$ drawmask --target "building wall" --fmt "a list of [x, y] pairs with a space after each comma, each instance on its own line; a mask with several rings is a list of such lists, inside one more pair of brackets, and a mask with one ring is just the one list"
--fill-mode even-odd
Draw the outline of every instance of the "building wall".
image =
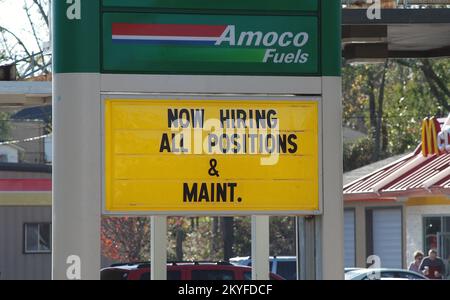
[[43, 222], [47, 223], [51, 222], [51, 206], [0, 206], [0, 279], [3, 280], [25, 279], [29, 280], [44, 279], [51, 279], [51, 254], [24, 254], [24, 223], [39, 223]]
[[[432, 200], [428, 198], [422, 198], [420, 199], [415, 199], [412, 201], [408, 201], [408, 204], [406, 208], [406, 226], [407, 230], [406, 239], [406, 256], [409, 262], [413, 260], [413, 255], [414, 251], [419, 250], [423, 251], [423, 247], [424, 243], [423, 238], [423, 217], [425, 216], [438, 215], [436, 216], [446, 215], [450, 215], [450, 204], [450, 200], [442, 199], [443, 201], [447, 201], [449, 204], [447, 205], [426, 205]], [[435, 198], [434, 200], [440, 200]]]
[[[366, 213], [367, 209], [378, 208], [402, 207], [403, 221], [403, 238], [402, 242], [403, 248], [402, 250], [404, 254], [406, 250], [406, 233], [405, 207], [403, 203], [395, 202], [370, 202], [366, 201], [356, 202], [358, 201], [353, 202], [347, 201], [344, 205], [345, 208], [351, 208], [355, 210], [355, 239], [356, 267], [360, 267], [364, 268], [367, 267], [366, 258], [367, 260], [367, 234], [366, 230], [367, 226], [366, 221]], [[406, 256], [404, 256], [403, 263], [403, 267], [407, 266], [406, 265]]]
[[32, 179], [36, 178], [39, 179], [43, 178], [50, 179], [52, 178], [52, 174], [50, 173], [36, 172], [26, 172], [12, 171], [8, 171], [0, 170], [0, 178], [3, 179]]
[[19, 162], [19, 152], [17, 148], [12, 147], [8, 145], [0, 145], [0, 161], [2, 161], [2, 156], [6, 156], [6, 160], [2, 162], [17, 163]]
[[[12, 140], [22, 140], [30, 138], [42, 136], [44, 134], [44, 130], [45, 124], [41, 121], [12, 121], [11, 126], [10, 136]], [[21, 162], [27, 163], [31, 163], [40, 164], [45, 163], [44, 139], [38, 139], [33, 141], [21, 142], [17, 143], [18, 146], [24, 149], [23, 157]]]
[[44, 140], [45, 163], [52, 163], [53, 159], [53, 153], [52, 149], [53, 141], [52, 135], [48, 135]]

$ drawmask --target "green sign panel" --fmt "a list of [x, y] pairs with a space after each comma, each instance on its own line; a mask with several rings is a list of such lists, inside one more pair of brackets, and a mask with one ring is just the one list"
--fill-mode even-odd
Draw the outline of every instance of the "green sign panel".
[[274, 16], [168, 14], [150, 13], [105, 13], [103, 17], [103, 72], [157, 73], [218, 74], [275, 74], [286, 75], [309, 74], [314, 75], [319, 72], [319, 60], [318, 19], [314, 16]]
[[95, 73], [162, 74], [282, 75], [304, 76], [336, 76], [340, 75], [341, 49], [341, 0], [336, 0], [81, 0], [73, 2], [52, 1], [54, 19], [53, 69], [55, 73]]
[[172, 9], [196, 9], [205, 10], [214, 9], [223, 10], [221, 9], [231, 10], [274, 11], [316, 11], [318, 8], [318, 0], [246, 0], [125, 0], [103, 0], [103, 7], [134, 8], [149, 8]]

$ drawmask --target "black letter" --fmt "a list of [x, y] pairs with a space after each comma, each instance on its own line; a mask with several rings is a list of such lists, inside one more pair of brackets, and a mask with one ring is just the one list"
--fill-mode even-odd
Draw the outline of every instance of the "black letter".
[[241, 144], [240, 144], [238, 139], [240, 138], [239, 134], [233, 134], [233, 153], [237, 154], [238, 153], [241, 151]]
[[168, 128], [174, 127], [178, 127], [179, 126], [178, 121], [178, 109], [173, 109], [175, 110], [169, 109], [168, 112]]
[[247, 115], [245, 111], [246, 110], [239, 109], [236, 111], [237, 123], [237, 128], [245, 128], [246, 126], [245, 121], [246, 123]]
[[294, 142], [297, 138], [298, 137], [294, 134], [290, 134], [288, 137], [288, 141], [289, 145], [290, 145], [293, 147], [288, 150], [289, 152], [289, 153], [293, 154], [297, 152], [298, 147], [296, 143]]
[[222, 198], [223, 203], [227, 201], [227, 193], [226, 184], [223, 184], [217, 183], [217, 192], [216, 190], [217, 198], [217, 202], [220, 202]]
[[234, 188], [237, 187], [237, 183], [228, 183], [228, 187], [230, 187], [230, 202], [234, 202]]
[[267, 125], [266, 121], [266, 114], [265, 110], [256, 110], [256, 117], [255, 117], [257, 124], [256, 124], [258, 129], [261, 128], [265, 129]]
[[207, 202], [209, 202], [209, 197], [208, 188], [206, 183], [202, 183], [201, 185], [199, 197], [199, 202], [202, 202], [200, 201], [205, 200]]
[[[268, 110], [267, 115], [267, 121], [269, 128], [276, 128], [278, 120], [275, 116], [276, 116], [277, 112], [274, 110]], [[273, 118], [272, 116], [273, 114]]]
[[204, 120], [204, 109], [191, 109], [192, 119], [192, 128], [203, 128]]
[[168, 150], [166, 151], [170, 153], [171, 151], [168, 135], [165, 132], [162, 136], [162, 138], [160, 148], [160, 153], [164, 152], [164, 150]]
[[189, 190], [189, 187], [188, 183], [184, 183], [183, 186], [183, 202], [188, 202], [186, 201], [193, 202], [197, 202], [197, 183], [194, 183], [192, 186], [192, 190]]
[[[230, 117], [229, 110], [222, 110], [221, 108], [220, 112], [220, 116], [221, 128], [226, 128], [230, 127], [229, 125], [230, 121]], [[226, 126], [225, 124], [226, 122]]]
[[282, 153], [286, 153], [287, 147], [286, 138], [286, 134], [280, 134], [279, 137], [279, 145], [278, 150], [280, 154]]

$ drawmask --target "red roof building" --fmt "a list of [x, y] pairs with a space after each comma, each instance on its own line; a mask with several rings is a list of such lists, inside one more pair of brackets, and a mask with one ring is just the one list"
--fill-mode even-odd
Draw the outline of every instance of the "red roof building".
[[19, 279], [40, 280], [51, 278], [51, 248], [52, 238], [51, 234], [52, 212], [52, 166], [45, 165], [14, 163], [0, 163], [0, 280], [15, 280]]
[[346, 257], [346, 267], [356, 266], [364, 267], [373, 263], [373, 259], [366, 260], [370, 255], [377, 255], [380, 259], [381, 267], [406, 268], [413, 259], [413, 253], [418, 250], [426, 252], [433, 248], [445, 259], [450, 259], [450, 117], [446, 119], [424, 119], [422, 126], [422, 141], [415, 151], [379, 169], [344, 186]]

